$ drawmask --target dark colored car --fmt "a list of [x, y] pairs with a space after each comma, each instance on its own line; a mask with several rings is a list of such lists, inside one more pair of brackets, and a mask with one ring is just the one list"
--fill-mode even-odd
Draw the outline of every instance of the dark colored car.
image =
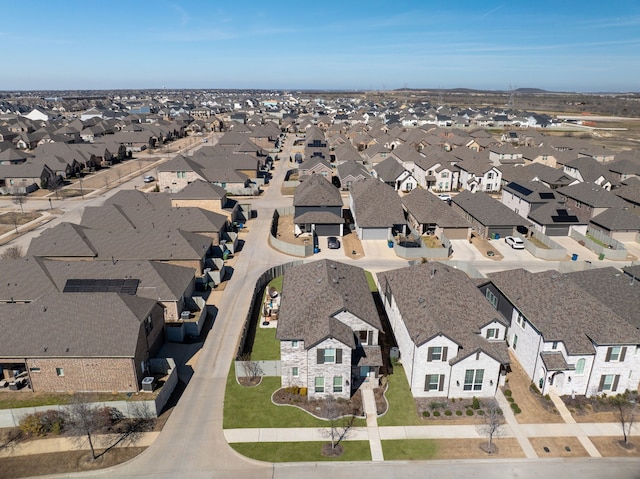
[[337, 237], [331, 236], [327, 238], [327, 244], [329, 249], [339, 249], [340, 247], [340, 242]]

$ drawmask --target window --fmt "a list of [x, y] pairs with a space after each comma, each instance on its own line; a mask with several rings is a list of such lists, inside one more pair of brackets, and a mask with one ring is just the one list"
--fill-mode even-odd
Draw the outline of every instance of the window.
[[518, 338], [517, 335], [514, 335], [513, 344], [513, 349], [516, 350]]
[[291, 343], [291, 347], [294, 348], [298, 348], [299, 344], [299, 341], [297, 340], [292, 340]]
[[177, 178], [182, 178], [182, 179], [186, 178], [186, 172], [184, 171], [181, 171], [177, 172]]
[[625, 347], [615, 346], [617, 347], [608, 347], [606, 355], [605, 362], [623, 362], [625, 358], [627, 348]]
[[620, 375], [607, 374], [609, 375], [602, 375], [599, 383], [598, 392], [607, 391], [615, 392], [617, 389]]
[[443, 391], [444, 386], [444, 382], [445, 376], [443, 375], [432, 374], [425, 376], [425, 391]]
[[41, 368], [37, 367], [33, 367], [29, 369], [31, 373], [32, 372], [39, 372], [37, 373], [41, 372]]
[[297, 367], [293, 367], [292, 370], [292, 376], [294, 377], [298, 377], [299, 375], [299, 368]]
[[490, 172], [488, 173], [487, 174], [487, 179], [491, 179], [493, 178], [493, 174], [494, 173]]
[[465, 370], [465, 378], [463, 390], [467, 391], [478, 391], [482, 390], [482, 386], [484, 371], [483, 369], [479, 369], [475, 370]]
[[448, 347], [428, 347], [427, 362], [436, 361], [446, 361], [447, 357]]
[[498, 337], [499, 333], [499, 329], [495, 328], [489, 328], [488, 330], [487, 328], [486, 338], [489, 339], [499, 339]]
[[444, 179], [449, 177], [449, 176], [448, 172], [442, 172], [440, 176]]
[[147, 335], [152, 331], [153, 327], [153, 322], [152, 317], [153, 316], [149, 315], [145, 318], [144, 323], [145, 331]]
[[317, 364], [331, 364], [333, 363], [338, 364], [342, 364], [342, 350], [333, 348], [328, 348], [324, 349], [317, 349]]
[[552, 349], [555, 350], [558, 348], [558, 341], [554, 341], [552, 344]]
[[343, 381], [341, 376], [335, 376], [333, 379], [333, 392], [336, 393], [342, 393], [343, 389]]
[[485, 294], [488, 301], [495, 307], [493, 308], [497, 308], [498, 300], [498, 298], [494, 295], [490, 289], [487, 289]]
[[516, 317], [516, 321], [519, 326], [523, 329], [525, 329], [526, 320], [522, 314], [518, 312], [518, 316]]
[[586, 362], [584, 358], [580, 358], [576, 363], [575, 370], [575, 375], [583, 375], [584, 373], [585, 362]]
[[316, 377], [315, 380], [315, 386], [314, 391], [317, 393], [323, 393], [324, 391], [324, 377]]
[[64, 369], [62, 368], [56, 368], [56, 373], [58, 377], [63, 377], [64, 375]]
[[372, 331], [368, 331], [364, 330], [366, 331], [359, 331], [358, 333], [358, 337], [361, 345], [371, 345], [372, 343]]

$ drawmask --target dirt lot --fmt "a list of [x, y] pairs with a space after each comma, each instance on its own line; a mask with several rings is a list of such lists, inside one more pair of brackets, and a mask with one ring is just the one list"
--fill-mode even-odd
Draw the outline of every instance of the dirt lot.
[[95, 469], [101, 469], [125, 462], [143, 452], [147, 448], [137, 447], [129, 447], [125, 448], [113, 448], [103, 456], [95, 461], [91, 461], [89, 451], [75, 451], [63, 453], [42, 454], [29, 456], [27, 461], [24, 456], [3, 458], [0, 470], [0, 479], [5, 479], [27, 477], [74, 472], [80, 472]]
[[[502, 260], [504, 258], [492, 244], [486, 239], [475, 236], [472, 239], [472, 243], [478, 250], [482, 255], [495, 261]], [[491, 250], [494, 254], [492, 256], [487, 253]]]
[[604, 458], [605, 457], [640, 457], [640, 438], [636, 437], [632, 438], [631, 443], [632, 447], [628, 448], [623, 447], [621, 443], [622, 437], [622, 433], [620, 436], [612, 437], [605, 436], [589, 437], [589, 438]]
[[364, 250], [362, 244], [360, 240], [355, 233], [349, 231], [346, 235], [341, 238], [345, 255], [346, 256], [355, 259], [359, 259], [365, 257]]
[[[540, 458], [573, 457], [588, 457], [588, 454], [580, 442], [577, 437], [534, 437], [528, 439]], [[546, 446], [549, 452], [544, 449]]]
[[518, 422], [522, 424], [555, 423], [563, 423], [562, 419], [550, 400], [546, 400], [541, 396], [532, 392], [529, 387], [531, 382], [526, 374], [513, 355], [510, 355], [511, 359], [511, 371], [508, 376], [508, 382], [502, 390], [511, 390], [512, 395], [522, 412], [515, 415]]
[[435, 441], [438, 446], [437, 451], [433, 459], [485, 459], [489, 457], [496, 458], [521, 458], [525, 457], [516, 439], [512, 438], [498, 438], [493, 441], [494, 445], [497, 446], [497, 452], [490, 456], [480, 447], [487, 442], [485, 439], [470, 439], [439, 439]]
[[312, 236], [308, 235], [295, 237], [294, 232], [294, 224], [292, 215], [283, 215], [279, 216], [278, 223], [278, 230], [277, 236], [280, 240], [288, 243], [293, 244], [301, 245], [310, 244], [313, 240]]

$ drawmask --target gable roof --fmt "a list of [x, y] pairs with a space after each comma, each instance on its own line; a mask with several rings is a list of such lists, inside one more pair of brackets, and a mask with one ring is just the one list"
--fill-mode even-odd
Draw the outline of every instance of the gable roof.
[[380, 319], [363, 269], [357, 267], [329, 260], [321, 260], [289, 268], [284, 275], [281, 303], [276, 334], [278, 340], [304, 340], [305, 349], [309, 349], [325, 339], [332, 337], [354, 349], [355, 342], [353, 330], [335, 318], [336, 314], [342, 311], [351, 313], [378, 330], [382, 330]]
[[533, 274], [521, 268], [488, 274], [489, 279], [543, 336], [545, 341], [563, 341], [569, 355], [584, 354], [593, 354], [595, 350], [592, 341], [599, 345], [640, 344], [640, 332], [617, 314], [577, 285], [556, 271], [551, 270]]
[[376, 165], [373, 169], [376, 173], [378, 178], [385, 182], [393, 182], [397, 180], [401, 175], [407, 171], [394, 157], [389, 157], [384, 160]]
[[572, 185], [559, 188], [558, 192], [564, 196], [571, 198], [594, 208], [599, 208], [622, 207], [626, 204], [624, 200], [602, 187], [592, 183], [583, 182]]
[[505, 205], [481, 191], [473, 193], [468, 190], [464, 190], [452, 198], [452, 202], [459, 206], [463, 210], [482, 224], [486, 226], [522, 226], [526, 225], [526, 220]]
[[413, 190], [408, 194], [402, 197], [402, 201], [407, 211], [421, 224], [435, 224], [443, 228], [459, 228], [472, 226], [464, 218], [446, 203], [427, 190], [418, 188]]
[[343, 202], [340, 192], [337, 187], [320, 175], [311, 175], [303, 180], [296, 189], [293, 201], [293, 206], [342, 206]]
[[[483, 326], [495, 321], [507, 326], [507, 322], [491, 305], [468, 276], [463, 272], [439, 262], [430, 262], [376, 274], [380, 281], [381, 291], [386, 292], [388, 287], [398, 308], [403, 321], [414, 344], [419, 347], [438, 335], [444, 335], [458, 344], [462, 348], [454, 362], [480, 350], [501, 363], [508, 363], [509, 359], [505, 342], [490, 342], [478, 334]], [[471, 309], [474, 314], [468, 314]]]
[[370, 177], [352, 183], [350, 192], [352, 199], [355, 219], [359, 227], [371, 228], [390, 227], [405, 223], [404, 213], [401, 200], [397, 193], [392, 187], [377, 179]]

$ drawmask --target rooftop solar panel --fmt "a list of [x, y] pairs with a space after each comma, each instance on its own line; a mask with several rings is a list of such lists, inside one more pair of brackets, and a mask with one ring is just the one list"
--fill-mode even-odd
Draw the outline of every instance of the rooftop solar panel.
[[139, 279], [68, 279], [65, 284], [63, 292], [112, 292], [124, 294], [135, 295], [140, 281]]

